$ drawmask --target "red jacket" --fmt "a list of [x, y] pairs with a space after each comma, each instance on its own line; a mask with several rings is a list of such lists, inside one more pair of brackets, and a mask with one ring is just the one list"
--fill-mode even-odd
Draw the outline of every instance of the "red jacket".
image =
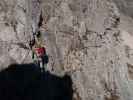
[[43, 47], [39, 47], [41, 48], [35, 48], [35, 52], [37, 55], [37, 56], [41, 57], [45, 55], [46, 53], [46, 49]]

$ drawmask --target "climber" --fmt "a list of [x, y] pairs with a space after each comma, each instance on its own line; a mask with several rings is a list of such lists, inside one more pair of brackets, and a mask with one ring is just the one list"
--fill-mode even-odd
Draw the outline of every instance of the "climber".
[[47, 66], [48, 61], [48, 57], [46, 53], [46, 50], [43, 44], [41, 37], [41, 32], [40, 31], [36, 33], [36, 36], [35, 34], [33, 40], [31, 40], [29, 44], [32, 51], [32, 58], [35, 63], [40, 66], [41, 70], [42, 73], [44, 71], [46, 66]]

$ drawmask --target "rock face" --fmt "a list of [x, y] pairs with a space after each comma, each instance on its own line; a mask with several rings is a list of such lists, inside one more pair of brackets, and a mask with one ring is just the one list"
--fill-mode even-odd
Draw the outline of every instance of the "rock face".
[[[73, 87], [74, 91], [73, 100], [132, 100], [133, 96], [132, 90], [133, 90], [132, 82], [133, 78], [133, 65], [132, 60], [133, 46], [131, 42], [133, 42], [132, 29], [133, 22], [132, 17], [132, 0], [0, 0], [0, 62], [1, 66], [7, 66], [12, 63], [27, 63], [32, 62], [31, 57], [30, 51], [28, 48], [28, 42], [32, 37], [32, 32], [34, 32], [40, 28], [46, 23], [47, 31], [42, 30], [44, 42], [45, 42], [47, 51], [50, 61], [47, 68], [50, 72], [60, 76], [65, 73], [71, 75], [73, 82]], [[131, 7], [126, 6], [130, 1]]]

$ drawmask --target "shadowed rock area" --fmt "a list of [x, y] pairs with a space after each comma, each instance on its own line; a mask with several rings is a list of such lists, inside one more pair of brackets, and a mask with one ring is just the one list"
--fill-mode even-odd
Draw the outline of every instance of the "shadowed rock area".
[[3, 100], [72, 100], [73, 91], [72, 88], [72, 81], [70, 77], [66, 75], [62, 77], [58, 77], [49, 73], [49, 72], [40, 73], [40, 69], [39, 69], [33, 64], [24, 64], [20, 65], [14, 64], [15, 65], [10, 65], [9, 68], [6, 69], [0, 72], [0, 99]]

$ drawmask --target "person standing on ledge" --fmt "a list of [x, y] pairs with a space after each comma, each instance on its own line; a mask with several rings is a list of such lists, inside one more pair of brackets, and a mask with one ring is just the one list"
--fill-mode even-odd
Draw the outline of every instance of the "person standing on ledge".
[[41, 72], [44, 72], [48, 62], [48, 57], [46, 53], [46, 50], [44, 42], [42, 40], [42, 35], [40, 31], [38, 31], [34, 36], [33, 40], [31, 40], [29, 44], [32, 51], [32, 56], [33, 62], [40, 66], [41, 70]]

